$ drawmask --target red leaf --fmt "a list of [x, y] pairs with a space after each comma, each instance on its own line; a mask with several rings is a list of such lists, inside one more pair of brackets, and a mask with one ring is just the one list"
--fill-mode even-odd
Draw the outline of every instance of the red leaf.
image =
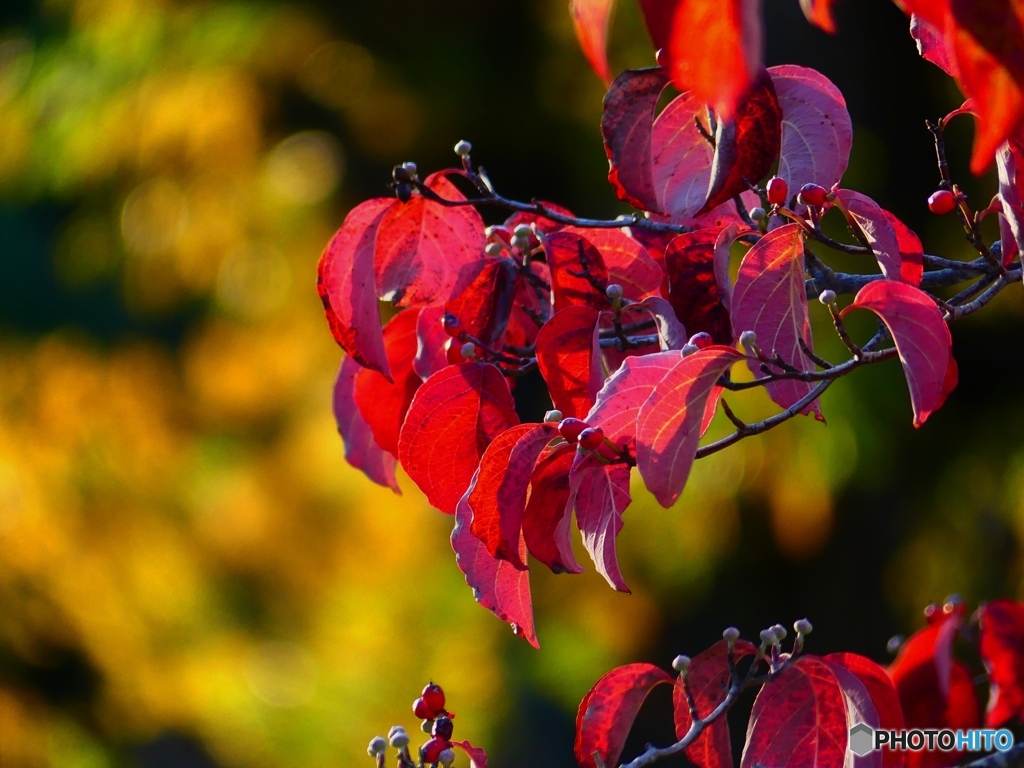
[[800, 0], [801, 7], [808, 21], [830, 34], [835, 34], [837, 30], [832, 11], [832, 7], [837, 0]]
[[[852, 653], [838, 653], [825, 656], [824, 660], [834, 666], [843, 668], [856, 676], [869, 695], [877, 716], [877, 727], [889, 730], [899, 730], [904, 728], [904, 719], [897, 692], [885, 669], [869, 659]], [[881, 764], [882, 768], [901, 768], [906, 753], [883, 747]]]
[[[725, 698], [731, 677], [729, 658], [728, 642], [722, 640], [692, 658], [687, 674], [687, 681], [699, 718], [706, 718]], [[713, 721], [693, 742], [685, 751], [687, 759], [699, 768], [733, 768], [732, 751], [727, 717], [723, 716]], [[676, 739], [682, 740], [692, 725], [689, 707], [681, 682], [677, 680], [674, 685], [673, 696]], [[756, 652], [756, 648], [746, 641], [741, 640], [734, 642], [733, 657], [734, 663]]]
[[599, 251], [608, 274], [607, 282], [622, 285], [624, 297], [635, 301], [659, 295], [664, 276], [663, 271], [644, 246], [620, 229], [581, 229], [573, 227], [567, 227], [562, 231], [582, 237]]
[[882, 319], [893, 337], [907, 381], [914, 413], [914, 425], [919, 428], [933, 412], [939, 409], [957, 382], [957, 368], [951, 353], [952, 339], [941, 312], [931, 296], [910, 285], [879, 279], [868, 284], [858, 292], [852, 304], [843, 310], [843, 316], [852, 309], [861, 308], [870, 310]]
[[665, 252], [665, 258], [669, 279], [669, 299], [677, 317], [690, 334], [708, 332], [716, 343], [728, 345], [734, 341], [729, 313], [723, 301], [723, 292], [719, 283], [722, 270], [716, 268], [716, 254], [720, 231], [709, 229], [703, 229], [681, 235], [672, 240]]
[[416, 330], [417, 338], [417, 352], [412, 364], [415, 372], [421, 379], [426, 380], [434, 373], [448, 365], [445, 346], [450, 338], [442, 325], [442, 321], [445, 311], [443, 306], [423, 308], [419, 313]]
[[597, 324], [600, 312], [588, 306], [569, 306], [556, 313], [538, 333], [536, 343], [538, 367], [547, 385], [554, 407], [562, 411], [566, 417], [582, 418], [590, 409], [603, 382]]
[[[461, 267], [480, 258], [485, 242], [483, 221], [472, 206], [447, 207], [415, 194], [409, 202], [394, 204], [385, 214], [378, 227], [375, 257], [376, 283], [379, 294], [403, 306], [434, 305], [442, 302], [450, 296]], [[464, 196], [439, 172], [427, 178], [426, 185], [441, 197], [450, 200], [464, 200]]]
[[570, 9], [576, 34], [585, 56], [593, 69], [606, 85], [611, 81], [606, 51], [609, 21], [614, 5], [614, 0], [573, 0]]
[[654, 319], [658, 332], [660, 351], [681, 350], [688, 341], [690, 336], [683, 325], [678, 319], [670, 302], [657, 296], [646, 298], [643, 302], [627, 306], [624, 310], [643, 310]]
[[371, 429], [359, 412], [354, 399], [354, 388], [355, 376], [361, 368], [354, 358], [346, 356], [341, 363], [333, 390], [333, 408], [338, 430], [344, 441], [345, 459], [352, 467], [361, 470], [371, 481], [401, 493], [395, 477], [396, 459], [380, 447], [375, 440]]
[[609, 180], [620, 199], [641, 210], [661, 210], [653, 176], [652, 133], [658, 99], [669, 81], [663, 69], [659, 68], [628, 70], [617, 77], [604, 97], [601, 128], [609, 163]]
[[786, 180], [793, 196], [808, 182], [830, 189], [839, 182], [847, 167], [853, 139], [852, 124], [843, 95], [828, 79], [813, 69], [792, 65], [786, 65], [769, 68], [783, 115], [781, 148], [778, 176]]
[[[756, 333], [758, 346], [767, 355], [779, 354], [786, 363], [804, 371], [814, 371], [814, 365], [806, 358], [799, 343], [801, 338], [808, 348], [813, 348], [804, 283], [804, 248], [800, 225], [790, 224], [778, 228], [766, 235], [748, 251], [741, 264], [734, 292], [732, 309], [733, 327], [737, 334], [750, 329]], [[768, 383], [765, 390], [780, 407], [788, 408], [810, 393], [815, 385], [795, 380], [786, 380]], [[804, 414], [814, 414], [820, 419], [820, 409], [816, 401], [802, 410]], [[761, 376], [760, 363], [751, 358], [749, 365], [755, 376]]]
[[602, 428], [607, 438], [620, 447], [628, 447], [635, 439], [639, 411], [658, 383], [681, 359], [680, 352], [668, 351], [636, 357], [627, 358], [611, 377], [607, 379], [598, 394], [594, 406], [586, 416], [586, 422]]
[[721, 0], [715, 3], [704, 0], [678, 0], [672, 23], [672, 35], [668, 45], [672, 80], [680, 90], [691, 90], [700, 101], [711, 106], [723, 118], [731, 116], [738, 102], [755, 78], [763, 57], [763, 26], [760, 0]]
[[335, 338], [345, 351], [363, 366], [381, 372], [387, 379], [391, 378], [384, 346], [374, 275], [374, 248], [378, 227], [386, 212], [396, 201], [378, 197], [365, 202], [350, 211], [341, 227], [326, 247], [318, 263], [317, 287], [329, 325]]
[[980, 653], [989, 674], [991, 693], [985, 720], [986, 728], [999, 728], [1010, 722], [1024, 720], [1024, 605], [1018, 602], [1002, 599], [990, 602], [979, 609], [980, 629]]
[[488, 760], [486, 752], [481, 748], [472, 746], [468, 741], [451, 741], [452, 745], [458, 747], [464, 751], [470, 759], [470, 768], [488, 768]]
[[557, 425], [552, 423], [517, 425], [504, 432], [488, 445], [481, 458], [475, 487], [467, 500], [473, 511], [472, 533], [485, 545], [492, 556], [509, 561], [518, 569], [526, 570], [526, 562], [519, 557], [519, 543], [522, 538], [522, 523], [527, 500], [527, 493], [535, 465], [542, 451], [558, 434]]
[[943, 31], [916, 15], [912, 15], [910, 22], [910, 32], [916, 43], [920, 56], [945, 71], [949, 76], [957, 77], [947, 47]]
[[395, 315], [384, 329], [383, 336], [393, 383], [376, 371], [364, 368], [356, 373], [354, 385], [354, 399], [362, 416], [369, 425], [376, 441], [382, 448], [393, 456], [398, 456], [399, 433], [411, 402], [422, 381], [413, 369], [413, 361], [417, 352], [417, 340], [416, 329], [419, 312], [415, 310], [405, 310]]
[[901, 261], [900, 274], [902, 281], [914, 286], [919, 286], [923, 275], [923, 246], [918, 236], [906, 225], [893, 214], [883, 210], [884, 215], [895, 232]]
[[551, 449], [538, 460], [531, 479], [530, 495], [523, 517], [523, 531], [526, 544], [531, 555], [544, 564], [555, 573], [580, 573], [583, 569], [576, 560], [572, 550], [571, 537], [571, 509], [568, 505], [570, 493], [569, 474], [575, 455], [575, 446], [564, 444]]
[[[903, 280], [903, 262], [899, 237], [892, 221], [895, 217], [885, 211], [867, 196], [855, 191], [841, 189], [836, 191], [836, 197], [848, 211], [870, 245], [883, 275], [889, 280]], [[914, 234], [904, 226], [905, 236]]]
[[667, 508], [673, 505], [683, 490], [694, 461], [708, 400], [717, 382], [732, 365], [745, 357], [730, 347], [711, 346], [681, 359], [657, 384], [639, 411], [637, 418], [637, 468], [646, 485], [661, 505]]
[[650, 664], [630, 664], [613, 670], [604, 675], [590, 690], [582, 700], [577, 717], [576, 728], [575, 757], [581, 768], [609, 768], [617, 765], [626, 739], [642, 703], [653, 688], [662, 683], [672, 683], [672, 677], [666, 672]]
[[630, 467], [625, 464], [606, 464], [597, 459], [596, 454], [577, 454], [570, 472], [570, 497], [569, 502], [576, 514], [577, 525], [582, 534], [584, 546], [594, 562], [596, 569], [616, 590], [630, 592], [622, 577], [617, 560], [616, 547], [616, 538], [623, 525], [622, 514], [631, 502], [629, 491]]
[[705, 106], [691, 93], [683, 93], [671, 102], [656, 119], [651, 130], [651, 172], [656, 196], [656, 210], [679, 219], [686, 219], [699, 212], [707, 199], [714, 152], [697, 128], [695, 120], [700, 119], [702, 125], [707, 125], [707, 112]]
[[[543, 237], [543, 245], [550, 272], [554, 308], [556, 312], [568, 306], [583, 305], [601, 309], [607, 306], [608, 301], [604, 291], [597, 288], [594, 283], [604, 286], [608, 285], [608, 272], [599, 250], [586, 239], [564, 229]], [[581, 275], [585, 262], [594, 282]]]
[[509, 258], [488, 258], [469, 263], [462, 267], [452, 293], [452, 298], [445, 302], [445, 312], [458, 320], [457, 330], [471, 335], [491, 347], [501, 339], [509, 322], [517, 276], [515, 263]]
[[709, 211], [739, 195], [768, 174], [780, 154], [783, 113], [770, 76], [763, 69], [737, 104], [733, 117], [719, 119], [716, 132], [716, 143], [707, 198], [701, 209], [701, 213]]
[[778, 768], [833, 768], [844, 765], [848, 738], [846, 708], [843, 693], [830, 666], [822, 660], [811, 656], [802, 656], [787, 670], [763, 687], [755, 700], [747, 732], [747, 740], [741, 760], [741, 768], [751, 768], [762, 765]]
[[[535, 648], [540, 648], [535, 631], [529, 581], [529, 572], [517, 570], [510, 562], [494, 558], [487, 549], [471, 532], [473, 513], [468, 503], [468, 498], [476, 479], [474, 474], [468, 492], [457, 504], [455, 512], [456, 523], [451, 536], [451, 542], [459, 569], [465, 575], [467, 583], [473, 590], [475, 599], [502, 620], [511, 624], [515, 634], [524, 638]], [[526, 557], [525, 547], [521, 545], [520, 554], [522, 558]]]
[[[562, 229], [565, 225], [554, 221], [544, 216], [530, 212], [517, 211], [506, 219], [504, 226], [510, 233], [519, 225], [535, 226], [536, 230], [542, 234], [547, 234]], [[547, 211], [569, 217], [573, 217], [572, 211], [557, 204], [543, 200], [539, 202]]]
[[[1024, 164], [1024, 145], [1012, 138], [1000, 147], [996, 157], [999, 185], [999, 198], [1002, 203], [1002, 213], [1005, 218], [1017, 251], [1024, 249], [1024, 174], [1018, 171]], [[1003, 256], [1007, 257], [1006, 238], [1003, 238]]]
[[467, 362], [445, 368], [429, 378], [415, 394], [399, 438], [399, 459], [409, 476], [425, 494], [429, 502], [442, 512], [453, 513], [460, 498], [468, 486], [485, 448], [502, 432], [519, 422], [507, 383], [496, 366], [476, 362]]

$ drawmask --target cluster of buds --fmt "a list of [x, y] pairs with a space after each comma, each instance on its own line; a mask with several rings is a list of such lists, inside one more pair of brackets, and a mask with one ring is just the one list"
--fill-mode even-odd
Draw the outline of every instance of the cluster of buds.
[[432, 737], [419, 747], [419, 762], [413, 760], [409, 750], [410, 738], [404, 727], [397, 725], [391, 728], [386, 738], [378, 736], [371, 740], [367, 750], [369, 755], [375, 759], [379, 768], [383, 768], [385, 754], [389, 745], [397, 751], [399, 768], [422, 768], [439, 765], [443, 768], [449, 768], [454, 763], [455, 755], [451, 741], [453, 733], [453, 714], [445, 710], [445, 695], [443, 689], [431, 681], [423, 690], [421, 696], [413, 702], [412, 708], [415, 715], [422, 720], [421, 729]]

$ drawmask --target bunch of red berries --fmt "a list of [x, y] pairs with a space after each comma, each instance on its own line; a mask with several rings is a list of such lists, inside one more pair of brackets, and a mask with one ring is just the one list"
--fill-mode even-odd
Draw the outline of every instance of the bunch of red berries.
[[402, 726], [395, 726], [390, 730], [387, 738], [380, 736], [374, 738], [369, 745], [367, 753], [377, 761], [378, 768], [383, 768], [386, 748], [390, 745], [398, 751], [398, 768], [424, 768], [428, 766], [450, 768], [455, 760], [455, 753], [452, 748], [453, 721], [454, 715], [445, 709], [445, 694], [440, 686], [430, 682], [423, 690], [421, 696], [413, 704], [413, 713], [422, 720], [422, 730], [432, 737], [419, 748], [419, 762], [413, 760], [409, 750], [410, 738]]

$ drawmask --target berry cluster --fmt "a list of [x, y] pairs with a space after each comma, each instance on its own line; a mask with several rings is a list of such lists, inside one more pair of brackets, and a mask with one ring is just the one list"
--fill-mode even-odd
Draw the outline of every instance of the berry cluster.
[[[415, 715], [422, 720], [421, 729], [432, 737], [420, 747], [418, 762], [413, 759], [408, 748], [410, 738], [402, 726], [392, 726], [387, 738], [379, 736], [370, 741], [367, 754], [376, 759], [379, 768], [383, 768], [386, 749], [389, 745], [398, 751], [398, 768], [422, 768], [439, 765], [448, 768], [453, 764], [455, 757], [452, 740], [454, 715], [445, 709], [446, 700], [443, 689], [431, 681], [423, 689], [420, 697], [413, 702], [412, 708]], [[469, 746], [463, 742], [456, 745], [464, 748]]]

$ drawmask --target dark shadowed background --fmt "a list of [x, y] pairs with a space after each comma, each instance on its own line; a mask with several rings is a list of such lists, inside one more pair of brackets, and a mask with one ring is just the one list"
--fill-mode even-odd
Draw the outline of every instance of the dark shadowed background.
[[[502, 193], [548, 199], [587, 215], [617, 215], [598, 128], [602, 88], [576, 47], [564, 1], [391, 0], [294, 3], [148, 0], [9, 0], [0, 6], [0, 762], [1, 766], [367, 766], [365, 743], [397, 722], [416, 729], [409, 705], [430, 676], [447, 688], [459, 735], [487, 747], [494, 766], [570, 766], [575, 705], [598, 676], [615, 664], [698, 652], [733, 624], [752, 637], [770, 623], [812, 619], [811, 651], [853, 650], [886, 663], [886, 640], [920, 625], [923, 605], [957, 591], [969, 600], [1020, 595], [1024, 500], [1024, 408], [1020, 400], [1022, 305], [1019, 287], [953, 329], [961, 383], [941, 412], [915, 432], [900, 368], [894, 361], [841, 380], [823, 398], [828, 427], [802, 419], [700, 463], [680, 503], [666, 512], [637, 488], [620, 541], [630, 596], [613, 593], [596, 573], [556, 577], [533, 569], [540, 652], [535, 652], [471, 600], [447, 543], [451, 520], [430, 509], [406, 477], [401, 498], [377, 488], [345, 465], [328, 404], [338, 358], [313, 287], [316, 258], [350, 206], [386, 191], [391, 165], [412, 159], [426, 172], [453, 164], [452, 144], [468, 138]], [[955, 87], [917, 55], [903, 16], [889, 0], [850, 0], [839, 7], [840, 34], [832, 39], [805, 23], [795, 0], [767, 0], [768, 61], [817, 67], [844, 91], [856, 131], [846, 184], [872, 196], [919, 232], [930, 252], [956, 259], [970, 255], [955, 221], [929, 215], [924, 202], [938, 180], [925, 121], [959, 105]], [[612, 41], [613, 69], [651, 64], [652, 54], [635, 7], [622, 0]], [[994, 179], [971, 179], [965, 167], [973, 127], [961, 117], [947, 134], [954, 174], [980, 208], [994, 192]], [[667, 695], [654, 695], [627, 750], [670, 737]], [[813, 307], [821, 353], [838, 359], [842, 349]], [[749, 417], [768, 413], [768, 403], [754, 396], [733, 404]]]

